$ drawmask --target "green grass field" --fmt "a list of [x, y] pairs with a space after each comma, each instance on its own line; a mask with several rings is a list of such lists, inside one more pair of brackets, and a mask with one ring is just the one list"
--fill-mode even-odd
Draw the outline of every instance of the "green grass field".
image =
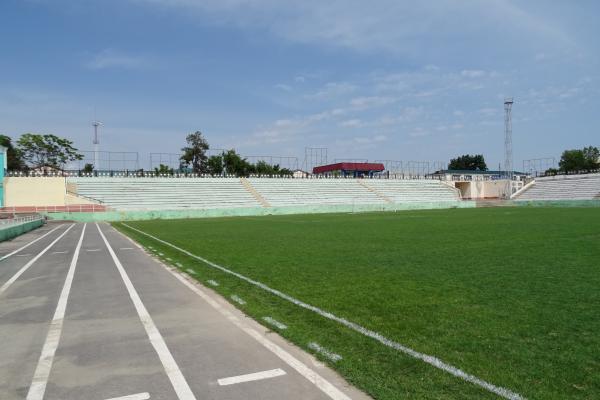
[[[494, 385], [508, 389], [530, 399], [600, 399], [600, 208], [498, 208], [494, 209], [462, 209], [360, 214], [327, 214], [185, 220], [152, 220], [128, 224], [312, 305], [366, 327], [419, 352], [438, 357], [445, 362]], [[351, 382], [377, 399], [464, 399], [499, 398], [492, 393], [296, 305], [197, 260], [117, 223], [115, 226], [145, 246], [150, 246], [196, 273], [199, 281], [215, 280], [221, 285], [212, 288], [228, 298], [235, 294], [246, 301], [246, 305], [233, 304], [306, 350], [310, 341], [344, 357], [336, 362], [322, 358]], [[267, 315], [289, 326], [284, 331], [270, 326], [261, 319]]]

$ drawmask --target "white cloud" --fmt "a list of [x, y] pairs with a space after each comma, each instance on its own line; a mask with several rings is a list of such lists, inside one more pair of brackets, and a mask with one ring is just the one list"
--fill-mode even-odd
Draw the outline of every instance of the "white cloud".
[[364, 124], [362, 122], [360, 119], [351, 119], [349, 120], [341, 121], [339, 125], [343, 127], [355, 128], [360, 127]]
[[150, 66], [151, 62], [146, 58], [141, 56], [137, 56], [126, 54], [109, 48], [103, 50], [96, 54], [85, 64], [88, 68], [96, 70], [111, 68], [136, 69], [146, 68]]
[[327, 83], [315, 93], [305, 96], [310, 99], [330, 99], [351, 93], [357, 89], [355, 85], [345, 82], [331, 82]]
[[364, 96], [362, 97], [357, 97], [350, 100], [350, 106], [356, 109], [364, 110], [365, 109], [387, 105], [395, 101], [392, 97], [372, 96]]
[[275, 87], [277, 89], [288, 92], [292, 91], [292, 87], [291, 86], [286, 84], [283, 84], [279, 83], [281, 84], [276, 84]]
[[463, 77], [474, 78], [482, 77], [486, 75], [485, 71], [481, 70], [463, 70], [462, 69], [461, 74]]
[[244, 28], [260, 27], [278, 37], [294, 42], [316, 44], [350, 48], [361, 51], [382, 50], [397, 53], [416, 53], [420, 51], [420, 39], [426, 38], [433, 47], [444, 49], [449, 45], [457, 46], [462, 40], [456, 40], [458, 31], [464, 36], [479, 35], [483, 32], [501, 37], [508, 31], [515, 35], [528, 36], [528, 43], [541, 42], [548, 44], [574, 44], [573, 40], [556, 24], [543, 18], [542, 14], [534, 10], [527, 12], [525, 7], [501, 0], [465, 2], [454, 0], [439, 0], [435, 2], [401, 2], [394, 0], [379, 0], [371, 4], [360, 0], [332, 0], [325, 2], [317, 0], [307, 0], [300, 2], [289, 2], [273, 0], [129, 0], [138, 3], [146, 3], [162, 6], [197, 10], [199, 17], [216, 24], [235, 25]]
[[409, 136], [412, 137], [421, 137], [428, 136], [430, 133], [426, 130], [421, 127], [417, 127], [409, 133]]

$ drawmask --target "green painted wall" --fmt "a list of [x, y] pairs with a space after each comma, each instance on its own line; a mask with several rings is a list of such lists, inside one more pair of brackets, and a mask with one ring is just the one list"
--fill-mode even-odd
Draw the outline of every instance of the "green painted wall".
[[241, 208], [219, 209], [206, 209], [143, 211], [113, 211], [89, 213], [43, 213], [51, 219], [62, 220], [71, 220], [81, 222], [165, 219], [205, 218], [218, 217], [247, 216], [274, 215], [324, 213], [342, 213], [388, 211], [398, 211], [418, 209], [470, 208], [475, 207], [477, 202], [471, 201], [429, 202], [386, 204], [376, 205], [372, 204], [354, 205], [324, 205], [304, 206]]
[[11, 239], [41, 226], [45, 223], [43, 219], [28, 222], [18, 225], [7, 227], [0, 229], [0, 242]]
[[600, 200], [521, 200], [517, 201], [512, 201], [512, 205], [522, 207], [600, 207]]

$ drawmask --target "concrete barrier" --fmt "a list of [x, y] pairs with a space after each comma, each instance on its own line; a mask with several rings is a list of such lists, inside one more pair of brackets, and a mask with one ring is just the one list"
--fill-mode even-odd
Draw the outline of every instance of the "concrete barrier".
[[387, 204], [326, 205], [312, 205], [277, 207], [263, 208], [265, 207], [241, 208], [212, 209], [166, 210], [146, 210], [112, 211], [88, 213], [84, 212], [70, 213], [65, 212], [51, 213], [42, 213], [50, 219], [61, 220], [71, 220], [81, 222], [165, 219], [205, 218], [222, 217], [247, 216], [278, 215], [326, 213], [351, 213], [412, 210], [425, 209], [470, 208], [477, 206], [475, 201], [448, 201], [446, 202], [414, 202]]
[[44, 218], [41, 218], [30, 221], [24, 222], [19, 224], [11, 225], [3, 226], [5, 227], [0, 226], [0, 242], [11, 239], [41, 226], [45, 223]]

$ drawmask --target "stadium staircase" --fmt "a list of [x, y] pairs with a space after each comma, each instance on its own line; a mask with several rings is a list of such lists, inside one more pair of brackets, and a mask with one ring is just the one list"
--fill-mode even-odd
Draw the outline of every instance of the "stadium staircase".
[[455, 202], [461, 200], [458, 191], [436, 180], [350, 179], [300, 179], [278, 178], [193, 178], [71, 177], [67, 181], [75, 188], [78, 195], [94, 199], [115, 210], [162, 210], [195, 209], [277, 207], [315, 205], [339, 205], [380, 204], [418, 202]]
[[512, 199], [518, 201], [541, 200], [596, 200], [600, 199], [600, 174], [590, 174], [588, 175], [571, 175], [536, 178], [535, 182], [528, 188], [517, 194]]

